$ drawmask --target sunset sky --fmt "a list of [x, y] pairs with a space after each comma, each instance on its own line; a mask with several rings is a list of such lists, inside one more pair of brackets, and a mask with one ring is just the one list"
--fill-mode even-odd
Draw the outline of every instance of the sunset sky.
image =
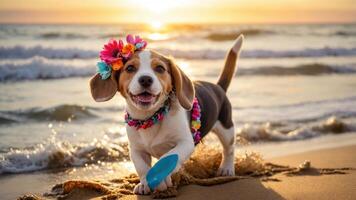
[[0, 0], [0, 22], [5, 23], [133, 23], [149, 23], [155, 21], [159, 21], [163, 23], [177, 22], [200, 23], [311, 23], [356, 22], [356, 4], [354, 0], [337, 0], [339, 1], [309, 0], [232, 0], [166, 0], [87, 0], [83, 1], [75, 0]]

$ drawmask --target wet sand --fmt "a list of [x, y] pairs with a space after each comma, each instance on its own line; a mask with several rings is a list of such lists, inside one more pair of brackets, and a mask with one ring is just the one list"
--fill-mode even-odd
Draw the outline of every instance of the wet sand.
[[[309, 199], [356, 199], [356, 170], [351, 170], [344, 174], [321, 175], [316, 173], [305, 174], [298, 176], [287, 176], [283, 174], [272, 176], [280, 181], [262, 181], [256, 178], [240, 180], [220, 185], [206, 187], [193, 185], [182, 187], [179, 191], [177, 199], [214, 199], [218, 200], [237, 199], [241, 200], [244, 199]], [[337, 148], [320, 150], [291, 155], [272, 159], [267, 161], [284, 165], [297, 166], [306, 160], [310, 160], [313, 166], [328, 168], [356, 167], [356, 156], [354, 156], [356, 150], [356, 146], [349, 146]], [[149, 197], [128, 196], [122, 199], [132, 200], [135, 199], [151, 199]]]
[[[196, 200], [201, 199], [269, 199], [356, 199], [356, 158], [353, 153], [356, 152], [356, 145], [351, 146], [341, 147], [336, 148], [313, 151], [265, 160], [269, 162], [280, 165], [296, 167], [306, 160], [311, 161], [311, 168], [305, 171], [296, 173], [292, 170], [275, 173], [273, 176], [248, 177], [248, 178], [213, 186], [209, 186], [189, 185], [178, 188], [178, 194], [174, 199], [192, 199]], [[85, 188], [83, 189], [75, 189], [64, 199], [101, 199], [105, 194], [102, 190]], [[152, 196], [120, 195], [121, 199], [131, 200], [134, 199], [151, 199]], [[114, 199], [119, 196], [110, 195], [105, 196]], [[355, 168], [351, 169], [341, 170], [344, 168]]]

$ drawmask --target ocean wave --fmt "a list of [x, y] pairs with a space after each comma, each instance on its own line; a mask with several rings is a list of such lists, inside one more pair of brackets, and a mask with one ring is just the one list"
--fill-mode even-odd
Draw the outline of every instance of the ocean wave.
[[40, 38], [49, 39], [81, 39], [89, 37], [87, 36], [82, 34], [72, 33], [66, 33], [50, 32], [46, 32], [48, 33], [43, 33], [39, 35]]
[[282, 141], [299, 140], [311, 138], [327, 134], [339, 134], [349, 132], [355, 132], [356, 128], [355, 124], [345, 122], [339, 118], [332, 116], [328, 118], [328, 119], [317, 124], [305, 125], [295, 128], [291, 128], [285, 127], [278, 123], [266, 123], [258, 125], [247, 123], [241, 127], [237, 129], [237, 135], [242, 138], [249, 141]]
[[340, 36], [356, 36], [356, 32], [354, 31], [341, 30], [333, 32], [332, 36], [333, 35]]
[[[23, 149], [10, 149], [8, 152], [0, 153], [0, 174], [17, 173], [22, 173], [43, 170], [64, 168], [73, 167], [83, 167], [89, 164], [97, 164], [129, 160], [129, 152], [127, 143], [118, 138], [110, 138], [106, 135], [99, 139], [93, 139], [93, 141], [74, 145], [64, 141], [60, 141], [53, 135], [49, 140], [37, 145]], [[339, 134], [352, 132], [356, 132], [356, 127], [355, 123], [351, 123], [341, 118], [333, 116], [316, 123], [303, 123], [298, 125], [292, 124], [273, 123], [269, 122], [261, 124], [246, 123], [238, 127], [236, 133], [240, 141], [256, 142], [257, 141], [285, 141], [302, 140], [329, 134]], [[207, 142], [217, 142], [215, 139], [214, 141], [207, 139]], [[119, 133], [123, 135], [126, 133]]]
[[255, 36], [265, 34], [270, 34], [274, 32], [261, 29], [255, 29], [251, 28], [253, 29], [244, 29], [234, 32], [221, 32], [223, 31], [211, 33], [206, 36], [207, 39], [209, 40], [216, 41], [220, 41], [235, 40], [240, 34], [244, 34], [246, 36]]
[[[1, 46], [0, 49], [0, 58], [8, 59], [21, 58], [31, 58], [36, 56], [53, 59], [69, 59], [78, 58], [85, 59], [98, 57], [99, 53], [98, 51], [80, 49], [78, 48], [55, 48], [39, 46], [31, 47], [18, 46], [8, 47]], [[240, 57], [249, 58], [282, 58], [305, 57], [349, 56], [356, 56], [356, 48], [339, 48], [325, 47], [323, 48], [309, 48], [297, 50], [286, 50], [282, 51], [268, 50], [261, 50], [257, 49], [253, 50], [243, 50]], [[156, 49], [157, 51], [167, 55], [171, 55], [177, 58], [190, 59], [224, 59], [228, 50], [215, 50], [211, 49], [191, 50], [170, 49], [162, 48], [160, 49]]]
[[70, 64], [65, 64], [51, 61], [45, 58], [39, 57], [35, 57], [20, 63], [10, 62], [0, 64], [0, 81], [11, 81], [24, 80], [47, 79], [53, 79], [71, 77], [81, 77], [93, 75], [96, 71], [95, 64], [89, 66], [85, 65], [79, 65], [74, 62]]
[[[329, 65], [321, 63], [310, 63], [306, 64], [297, 65], [292, 67], [280, 66], [262, 66], [258, 67], [248, 68], [239, 67], [235, 76], [239, 77], [242, 76], [293, 76], [298, 75], [315, 76], [327, 74], [356, 74], [356, 64], [338, 65]], [[198, 74], [195, 76], [202, 77], [208, 76], [211, 77], [218, 77], [218, 71], [211, 71], [202, 74]]]
[[116, 32], [114, 33], [103, 33], [98, 35], [98, 38], [104, 39], [117, 38], [124, 38], [125, 36], [126, 35], [122, 33], [118, 33]]
[[[309, 48], [298, 50], [287, 50], [283, 51], [265, 50], [243, 50], [241, 53], [241, 57], [246, 58], [284, 58], [307, 57], [322, 57], [335, 56], [333, 57], [342, 56], [356, 56], [356, 48], [335, 48], [326, 47], [322, 48], [315, 49]], [[192, 59], [224, 59], [226, 55], [226, 50], [214, 50], [210, 49], [198, 50], [192, 50], [188, 51], [167, 49], [158, 49], [158, 51], [162, 53], [167, 55], [171, 55], [177, 58]]]
[[252, 68], [242, 68], [238, 69], [238, 74], [237, 72], [236, 76], [251, 75], [270, 75], [274, 76], [297, 75], [310, 75], [333, 74], [349, 74], [356, 73], [356, 65], [342, 66], [332, 66], [324, 64], [318, 63], [313, 63], [309, 64], [304, 64], [292, 67], [272, 66], [267, 66]]
[[[22, 62], [9, 62], [0, 64], [0, 82], [11, 81], [36, 80], [41, 79], [54, 79], [74, 77], [86, 77], [91, 76], [96, 73], [95, 62], [91, 65], [79, 64], [76, 62], [67, 62], [63, 63], [40, 57], [35, 57]], [[236, 76], [280, 76], [305, 75], [314, 76], [326, 74], [356, 74], [356, 64], [349, 64], [344, 66], [340, 65], [335, 65], [335, 66], [319, 63], [311, 63], [309, 64], [303, 64], [292, 67], [276, 66], [264, 66], [248, 68], [239, 67]], [[208, 72], [205, 74], [195, 74], [198, 76], [212, 76], [216, 77], [219, 75], [215, 72]]]
[[0, 124], [4, 124], [21, 122], [28, 121], [41, 121], [45, 120], [58, 121], [63, 121], [74, 120], [94, 118], [97, 117], [95, 111], [99, 108], [95, 108], [86, 106], [72, 105], [66, 104], [48, 108], [32, 108], [24, 110], [10, 111], [0, 111]]
[[10, 115], [5, 114], [0, 112], [0, 125], [3, 124], [7, 124], [19, 122], [19, 120]]
[[41, 170], [85, 166], [89, 164], [95, 164], [107, 162], [129, 160], [127, 143], [114, 142], [106, 136], [99, 140], [94, 138], [93, 142], [74, 145], [61, 141], [57, 141], [54, 136], [47, 141], [29, 149], [13, 150], [7, 153], [0, 154], [0, 174], [13, 173], [22, 173]]
[[39, 45], [37, 46], [31, 47], [19, 46], [7, 47], [1, 46], [0, 49], [0, 58], [30, 58], [38, 56], [46, 58], [57, 59], [62, 59], [85, 58], [95, 58], [99, 56], [99, 52], [97, 51], [87, 50], [76, 48], [60, 48], [44, 47]]
[[90, 38], [94, 39], [98, 38], [100, 39], [119, 38], [123, 38], [125, 35], [122, 33], [113, 32], [111, 33], [106, 33], [88, 34], [70, 33], [64, 33], [58, 32], [60, 33], [54, 32], [46, 32], [48, 33], [43, 33], [38, 35], [39, 38], [48, 39], [92, 39]]
[[321, 36], [328, 37], [332, 36], [341, 37], [351, 37], [356, 35], [355, 30], [351, 29], [350, 30], [346, 29], [341, 29], [335, 28], [331, 30], [326, 31], [322, 29], [317, 30], [311, 29], [306, 30], [305, 28], [300, 30], [296, 29], [272, 28], [273, 27], [265, 28], [260, 28], [256, 27], [244, 28], [238, 29], [230, 27], [217, 31], [215, 29], [211, 29], [207, 36], [205, 38], [209, 40], [218, 42], [223, 41], [235, 40], [240, 34], [244, 34], [246, 36], [261, 36], [270, 35], [299, 36], [303, 36], [307, 35], [311, 36]]
[[316, 121], [321, 120], [328, 117], [333, 116], [340, 118], [351, 117], [356, 117], [356, 96], [345, 97], [347, 98], [336, 99], [332, 99], [317, 101], [305, 102], [294, 104], [273, 106], [259, 107], [250, 107], [244, 108], [234, 107], [236, 114], [235, 122], [242, 123], [262, 123], [267, 121], [273, 123], [277, 122], [294, 123], [307, 123]]
[[36, 107], [22, 110], [4, 110], [0, 111], [0, 125], [3, 124], [17, 123], [38, 121], [43, 122], [44, 120], [49, 121], [57, 121], [61, 122], [83, 120], [93, 119], [100, 118], [105, 121], [109, 120], [105, 118], [105, 114], [109, 114], [119, 112], [124, 110], [124, 107], [120, 106], [93, 107], [91, 106], [71, 104], [62, 104], [55, 106], [51, 107], [41, 108]]

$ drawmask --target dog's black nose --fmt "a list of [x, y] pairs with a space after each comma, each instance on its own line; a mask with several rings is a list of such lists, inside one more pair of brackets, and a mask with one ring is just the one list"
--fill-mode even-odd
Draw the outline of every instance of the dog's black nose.
[[138, 81], [141, 86], [145, 88], [150, 87], [152, 85], [153, 81], [152, 77], [148, 76], [141, 76]]

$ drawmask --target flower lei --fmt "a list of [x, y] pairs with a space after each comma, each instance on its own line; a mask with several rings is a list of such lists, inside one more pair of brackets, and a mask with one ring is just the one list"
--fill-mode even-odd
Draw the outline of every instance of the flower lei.
[[[149, 118], [145, 120], [142, 120], [134, 119], [130, 116], [128, 112], [125, 113], [125, 123], [131, 127], [135, 127], [138, 130], [142, 128], [143, 129], [147, 129], [163, 120], [166, 115], [169, 111], [170, 107], [168, 99], [164, 105]], [[201, 126], [201, 111], [199, 103], [197, 98], [194, 98], [193, 103], [193, 105], [191, 113], [191, 130], [193, 138], [195, 144], [199, 143], [201, 139], [201, 133], [199, 130]]]
[[194, 98], [193, 103], [193, 105], [191, 113], [191, 130], [192, 134], [195, 144], [197, 144], [200, 142], [201, 138], [201, 133], [199, 130], [201, 126], [201, 109], [197, 98]]
[[126, 38], [127, 44], [126, 44], [121, 40], [118, 41], [112, 38], [108, 43], [109, 44], [104, 45], [103, 49], [100, 53], [100, 57], [101, 61], [97, 63], [97, 67], [98, 67], [97, 71], [100, 75], [103, 80], [109, 78], [112, 72], [112, 70], [115, 71], [119, 70], [123, 67], [125, 62], [137, 51], [143, 50], [147, 46], [147, 42], [138, 36], [133, 37], [130, 33]]
[[157, 111], [149, 118], [145, 120], [141, 120], [135, 119], [132, 118], [126, 110], [125, 117], [125, 123], [132, 127], [136, 127], [137, 130], [141, 129], [146, 129], [163, 120], [165, 115], [169, 112], [170, 105], [168, 100], [164, 103], [166, 104]]

